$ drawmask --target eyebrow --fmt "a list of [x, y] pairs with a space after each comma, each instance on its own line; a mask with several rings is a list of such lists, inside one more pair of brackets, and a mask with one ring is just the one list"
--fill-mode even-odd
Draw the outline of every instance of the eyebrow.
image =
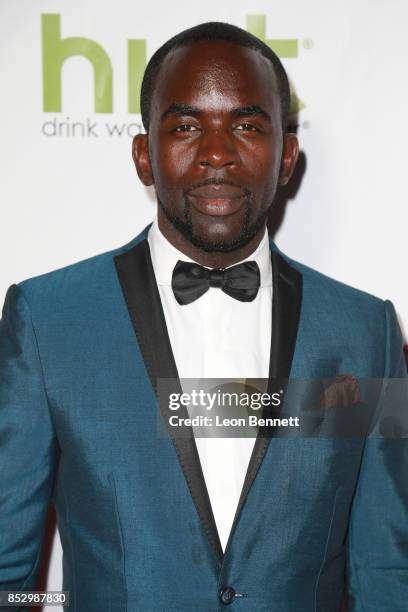
[[[160, 120], [164, 120], [167, 116], [184, 116], [182, 115], [199, 116], [202, 112], [199, 108], [183, 103], [173, 103], [162, 113]], [[255, 104], [247, 106], [234, 108], [229, 112], [233, 117], [254, 116], [259, 116], [265, 119], [269, 122], [271, 122], [271, 116], [258, 105]]]
[[236, 108], [231, 111], [231, 114], [236, 117], [249, 116], [260, 116], [267, 120], [267, 121], [271, 122], [271, 116], [259, 106], [260, 105], [253, 105]]
[[191, 105], [182, 103], [173, 103], [162, 113], [160, 120], [164, 119], [168, 116], [178, 116], [185, 115], [198, 116], [200, 113], [200, 109]]

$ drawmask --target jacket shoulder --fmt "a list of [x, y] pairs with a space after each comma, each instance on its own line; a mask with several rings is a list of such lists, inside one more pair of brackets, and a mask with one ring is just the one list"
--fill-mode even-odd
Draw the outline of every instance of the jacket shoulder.
[[319, 271], [293, 259], [278, 248], [274, 242], [270, 238], [270, 248], [284, 259], [287, 264], [299, 272], [302, 278], [303, 289], [306, 291], [306, 296], [309, 291], [320, 297], [326, 296], [326, 299], [335, 298], [333, 299], [348, 300], [354, 303], [370, 305], [375, 308], [384, 307], [384, 300], [376, 296], [328, 276]]
[[39, 299], [43, 302], [46, 297], [50, 297], [63, 299], [73, 295], [91, 294], [93, 290], [98, 293], [104, 288], [108, 289], [109, 285], [115, 277], [115, 271], [114, 258], [119, 255], [129, 250], [146, 237], [149, 227], [148, 225], [140, 234], [124, 245], [65, 266], [21, 281], [16, 283], [29, 302], [33, 299], [34, 301]]
[[348, 301], [356, 305], [378, 308], [379, 307], [383, 308], [384, 304], [384, 300], [374, 295], [328, 276], [306, 265], [286, 257], [287, 262], [294, 268], [299, 271], [303, 279], [303, 285], [306, 290], [321, 296], [325, 295], [329, 299], [336, 299], [342, 301]]

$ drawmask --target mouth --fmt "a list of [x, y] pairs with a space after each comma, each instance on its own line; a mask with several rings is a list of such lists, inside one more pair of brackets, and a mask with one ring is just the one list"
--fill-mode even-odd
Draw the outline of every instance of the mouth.
[[188, 192], [187, 197], [193, 208], [202, 214], [210, 216], [229, 216], [234, 214], [240, 210], [245, 204], [246, 194], [241, 188], [223, 184], [218, 185], [210, 185], [199, 187]]

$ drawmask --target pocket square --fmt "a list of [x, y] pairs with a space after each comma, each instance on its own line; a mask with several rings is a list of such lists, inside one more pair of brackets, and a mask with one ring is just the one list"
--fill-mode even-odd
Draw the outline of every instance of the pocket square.
[[358, 382], [352, 374], [339, 374], [335, 379], [333, 383], [328, 386], [320, 395], [319, 408], [324, 410], [354, 405], [360, 403], [362, 400]]

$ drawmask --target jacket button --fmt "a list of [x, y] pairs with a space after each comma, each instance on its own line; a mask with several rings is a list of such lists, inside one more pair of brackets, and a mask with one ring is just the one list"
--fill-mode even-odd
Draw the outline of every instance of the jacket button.
[[220, 592], [220, 600], [224, 605], [228, 605], [232, 603], [234, 601], [235, 595], [235, 590], [231, 587], [227, 586], [229, 587], [224, 587]]

